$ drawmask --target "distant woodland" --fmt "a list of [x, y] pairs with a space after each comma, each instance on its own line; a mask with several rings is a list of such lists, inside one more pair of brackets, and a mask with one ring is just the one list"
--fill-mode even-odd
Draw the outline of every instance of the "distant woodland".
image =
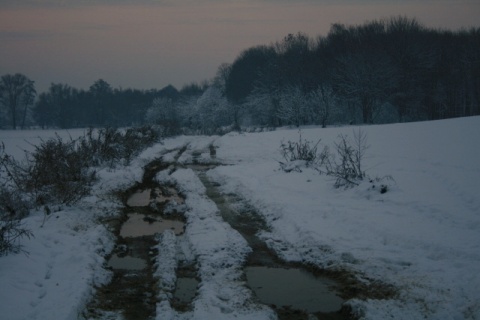
[[124, 127], [151, 124], [162, 126], [169, 134], [186, 133], [215, 134], [244, 127], [271, 128], [282, 126], [391, 123], [396, 122], [418, 121], [480, 115], [480, 28], [455, 31], [431, 29], [408, 17], [393, 17], [388, 19], [368, 22], [358, 25], [333, 24], [328, 34], [314, 38], [302, 33], [290, 34], [276, 43], [248, 48], [241, 52], [233, 62], [220, 65], [214, 78], [200, 84], [192, 83], [180, 89], [170, 86], [157, 90], [115, 89], [101, 79], [92, 84], [88, 90], [79, 90], [66, 84], [52, 83], [47, 92], [37, 93], [33, 81], [23, 74], [5, 74], [0, 79], [0, 129], [25, 128]]

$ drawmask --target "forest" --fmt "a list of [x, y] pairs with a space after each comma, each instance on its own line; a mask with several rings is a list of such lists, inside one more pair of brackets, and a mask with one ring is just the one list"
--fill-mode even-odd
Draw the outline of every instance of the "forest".
[[247, 48], [239, 54], [233, 62], [220, 65], [213, 79], [186, 85], [179, 90], [171, 85], [161, 89], [144, 90], [113, 88], [105, 80], [99, 79], [86, 90], [73, 88], [67, 84], [53, 83], [47, 91], [37, 94], [33, 80], [22, 74], [5, 74], [0, 79], [0, 129], [32, 128], [121, 127], [149, 124], [160, 125], [168, 134], [187, 133], [215, 134], [244, 127], [271, 128], [282, 126], [392, 123], [430, 120], [480, 115], [480, 28], [463, 29], [457, 31], [433, 29], [424, 26], [415, 19], [399, 16], [355, 25], [333, 24], [326, 36], [311, 37], [303, 33], [290, 34], [274, 43]]

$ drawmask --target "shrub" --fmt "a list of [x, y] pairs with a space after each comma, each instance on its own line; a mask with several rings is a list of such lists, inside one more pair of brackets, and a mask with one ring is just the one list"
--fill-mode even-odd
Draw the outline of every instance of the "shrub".
[[89, 166], [89, 160], [88, 155], [82, 153], [81, 149], [77, 148], [75, 140], [64, 141], [58, 136], [46, 141], [42, 141], [28, 157], [29, 165], [29, 178], [25, 183], [28, 191], [32, 192], [35, 196], [35, 201], [37, 205], [43, 205], [52, 202], [58, 202], [66, 204], [74, 203], [89, 193], [91, 183], [95, 180], [95, 172]]
[[157, 129], [152, 126], [144, 126], [136, 128], [129, 128], [123, 134], [120, 130], [112, 128], [107, 128], [95, 130], [91, 128], [88, 130], [84, 137], [79, 138], [78, 145], [82, 153], [88, 157], [91, 166], [98, 166], [103, 164], [107, 164], [111, 167], [115, 166], [119, 161], [123, 161], [127, 165], [134, 156], [138, 155], [140, 151], [154, 143], [159, 141], [162, 134]]
[[365, 152], [368, 148], [366, 135], [360, 128], [358, 131], [354, 131], [354, 138], [352, 142], [346, 135], [339, 135], [340, 142], [335, 142], [335, 148], [336, 154], [328, 154], [325, 158], [324, 162], [327, 174], [336, 177], [335, 186], [336, 188], [343, 187], [351, 187], [359, 184], [366, 176], [365, 172], [363, 170], [362, 162]]
[[6, 219], [0, 218], [0, 256], [7, 255], [10, 253], [15, 253], [24, 252], [21, 245], [19, 241], [21, 238], [25, 237], [29, 238], [33, 236], [30, 230], [23, 228], [20, 220]]
[[282, 170], [286, 172], [295, 171], [301, 171], [300, 166], [304, 165], [308, 167], [311, 166], [315, 167], [319, 162], [323, 164], [323, 153], [319, 154], [317, 153], [318, 146], [322, 139], [319, 139], [315, 144], [312, 142], [307, 140], [303, 140], [302, 137], [301, 131], [299, 131], [299, 141], [297, 142], [287, 141], [286, 144], [283, 140], [280, 147], [280, 151], [286, 162], [279, 162]]
[[1, 170], [6, 174], [2, 176], [2, 184], [19, 194], [30, 196], [32, 205], [38, 206], [53, 202], [58, 203], [70, 204], [77, 201], [88, 193], [90, 184], [95, 180], [95, 173], [89, 166], [88, 155], [84, 155], [76, 146], [76, 142], [71, 139], [65, 142], [58, 136], [42, 142], [36, 146], [33, 152], [26, 153], [26, 162], [18, 162], [4, 152], [4, 148], [1, 149], [0, 164]]
[[44, 141], [34, 147], [34, 151], [26, 154], [26, 161], [20, 163], [5, 153], [4, 146], [0, 145], [0, 184], [16, 190], [20, 194], [26, 194], [30, 196], [32, 205], [41, 206], [54, 203], [69, 204], [75, 203], [90, 192], [90, 187], [96, 178], [96, 172], [91, 168], [106, 164], [112, 167], [123, 162], [129, 163], [134, 156], [138, 155], [140, 151], [158, 141], [160, 137], [160, 133], [152, 127], [129, 128], [123, 132], [117, 129], [107, 128], [95, 131], [91, 129], [82, 137], [76, 140], [72, 139], [64, 140], [58, 135], [54, 138]]
[[28, 207], [18, 193], [12, 192], [1, 186], [0, 191], [0, 256], [6, 255], [10, 253], [14, 253], [23, 252], [22, 247], [19, 241], [24, 237], [30, 238], [32, 235], [31, 231], [22, 227], [20, 219], [24, 217], [28, 214]]
[[[336, 178], [334, 186], [337, 188], [343, 187], [347, 188], [358, 185], [366, 176], [363, 166], [363, 159], [368, 148], [366, 134], [360, 129], [353, 132], [353, 140], [351, 140], [345, 135], [339, 135], [339, 141], [334, 143], [334, 153], [330, 152], [329, 146], [325, 146], [321, 152], [317, 151], [320, 140], [315, 144], [309, 141], [303, 140], [300, 131], [299, 142], [282, 142], [281, 147], [281, 154], [287, 162], [280, 162], [281, 169], [286, 172], [295, 171], [301, 171], [300, 167], [303, 165], [313, 167], [319, 172]], [[380, 192], [385, 193], [389, 188], [385, 185], [381, 185]]]

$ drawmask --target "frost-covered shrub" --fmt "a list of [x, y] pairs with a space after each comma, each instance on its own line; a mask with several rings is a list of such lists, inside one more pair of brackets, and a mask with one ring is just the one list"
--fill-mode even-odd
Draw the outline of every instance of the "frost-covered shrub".
[[21, 193], [14, 189], [10, 190], [4, 186], [0, 186], [0, 214], [4, 217], [8, 217], [11, 219], [22, 219], [28, 215], [30, 206], [27, 200], [23, 198]]
[[10, 219], [6, 219], [0, 216], [0, 256], [7, 255], [10, 253], [18, 253], [23, 251], [20, 243], [20, 239], [25, 237], [29, 238], [33, 236], [30, 230], [23, 228], [20, 220]]
[[35, 147], [34, 151], [26, 154], [26, 160], [22, 162], [17, 161], [5, 153], [3, 148], [0, 155], [1, 181], [2, 185], [13, 193], [25, 198], [29, 198], [30, 206], [40, 206], [49, 203], [72, 203], [78, 200], [89, 192], [89, 187], [95, 178], [95, 172], [90, 169], [88, 160], [85, 155], [79, 151], [74, 140], [63, 141], [58, 135], [54, 138], [42, 142]]
[[365, 152], [368, 148], [366, 134], [359, 129], [356, 133], [354, 130], [354, 138], [352, 142], [346, 135], [339, 135], [339, 142], [335, 142], [335, 154], [329, 154], [325, 158], [324, 162], [327, 174], [336, 177], [335, 186], [336, 188], [343, 187], [350, 187], [358, 185], [366, 176], [365, 172], [363, 169], [362, 162]]
[[89, 193], [91, 183], [95, 180], [95, 172], [90, 168], [88, 155], [84, 154], [77, 146], [75, 140], [63, 141], [59, 136], [46, 141], [42, 141], [28, 157], [29, 167], [29, 178], [25, 183], [26, 189], [35, 195], [35, 201], [37, 205], [43, 205], [50, 202], [73, 203]]
[[[349, 139], [347, 135], [339, 135], [339, 141], [334, 143], [334, 153], [326, 145], [320, 153], [317, 148], [321, 140], [315, 144], [303, 139], [300, 131], [298, 142], [281, 142], [281, 154], [287, 162], [280, 162], [281, 169], [286, 172], [297, 171], [301, 171], [302, 166], [312, 167], [322, 174], [332, 176], [336, 179], [334, 186], [337, 188], [343, 187], [347, 188], [359, 185], [367, 176], [363, 167], [363, 159], [368, 148], [366, 135], [361, 129], [353, 132], [353, 139]], [[372, 188], [379, 187], [379, 192], [384, 193], [388, 191], [388, 184], [380, 183], [382, 179], [371, 179], [372, 184]]]
[[17, 253], [22, 251], [22, 247], [19, 240], [24, 237], [30, 238], [33, 234], [27, 229], [23, 228], [20, 219], [24, 217], [28, 214], [28, 206], [17, 192], [13, 192], [2, 186], [0, 189], [0, 256], [6, 255], [10, 253]]
[[288, 141], [286, 142], [282, 141], [280, 148], [281, 154], [285, 160], [285, 162], [279, 162], [282, 170], [286, 172], [295, 171], [301, 171], [300, 167], [303, 166], [309, 167], [310, 166], [315, 166], [319, 164], [322, 164], [324, 160], [324, 156], [323, 152], [319, 154], [317, 150], [319, 144], [321, 140], [319, 140], [315, 143], [307, 140], [302, 139], [302, 135], [300, 130], [299, 135], [299, 141]]
[[112, 167], [121, 161], [128, 164], [134, 156], [138, 155], [140, 151], [150, 146], [154, 143], [159, 141], [162, 133], [153, 126], [145, 126], [126, 129], [124, 132], [117, 129], [111, 128], [97, 129], [99, 130], [89, 129], [84, 137], [79, 138], [77, 143], [80, 151], [89, 161], [91, 166], [98, 166], [106, 164]]
[[360, 128], [358, 131], [354, 131], [354, 137], [352, 141], [345, 135], [339, 135], [339, 142], [335, 142], [335, 154], [330, 154], [326, 157], [324, 162], [327, 174], [336, 177], [335, 186], [337, 188], [342, 187], [346, 187], [346, 188], [358, 185], [366, 176], [362, 163], [365, 152], [368, 148], [366, 135]]

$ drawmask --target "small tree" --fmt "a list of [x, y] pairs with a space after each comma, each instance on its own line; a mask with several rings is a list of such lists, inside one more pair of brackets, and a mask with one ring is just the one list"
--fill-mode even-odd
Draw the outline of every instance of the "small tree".
[[315, 122], [321, 124], [324, 129], [331, 119], [332, 115], [335, 111], [336, 105], [336, 100], [335, 96], [331, 87], [320, 85], [317, 89], [310, 93], [308, 97], [308, 101], [311, 106], [312, 112], [315, 118]]
[[7, 112], [10, 117], [12, 128], [15, 130], [20, 120], [22, 127], [24, 124], [27, 117], [27, 113], [29, 106], [33, 104], [35, 93], [34, 82], [22, 74], [16, 73], [18, 74], [12, 75], [8, 74], [1, 77], [0, 82], [0, 104], [7, 109]]

